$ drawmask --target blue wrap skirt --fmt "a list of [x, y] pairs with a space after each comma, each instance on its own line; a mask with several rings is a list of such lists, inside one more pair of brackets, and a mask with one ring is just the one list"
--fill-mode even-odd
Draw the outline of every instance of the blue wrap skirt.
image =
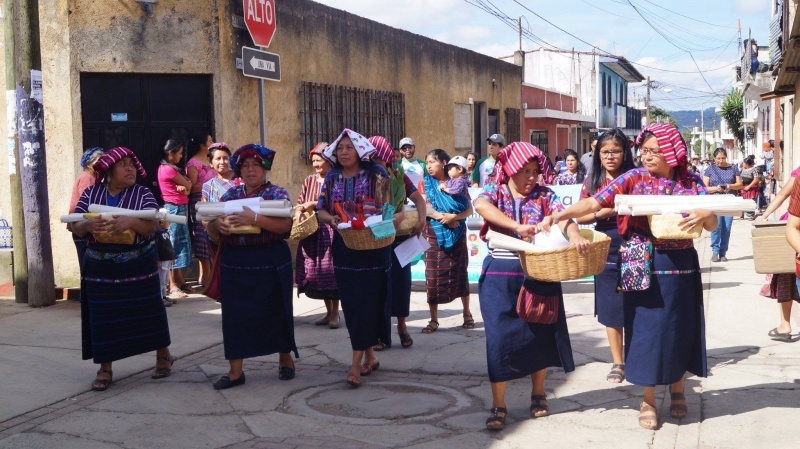
[[624, 293], [624, 324], [626, 377], [629, 382], [642, 386], [669, 385], [679, 380], [687, 372], [706, 378], [708, 372], [706, 355], [702, 284], [697, 251], [693, 248], [674, 250], [655, 249], [651, 285], [648, 290]]
[[361, 351], [372, 347], [380, 341], [389, 344], [391, 332], [391, 300], [390, 296], [392, 280], [391, 276], [392, 252], [391, 246], [373, 250], [353, 250], [346, 247], [339, 233], [335, 233], [333, 244], [333, 255], [334, 271], [346, 325], [351, 341], [353, 351]]
[[241, 246], [223, 245], [220, 258], [221, 270], [220, 279], [224, 352], [226, 360], [235, 360], [272, 354], [293, 352], [298, 356], [294, 335], [292, 292], [293, 285], [291, 252], [285, 241], [279, 241], [271, 244]]
[[[482, 272], [479, 281], [479, 296], [486, 337], [486, 352], [489, 378], [491, 382], [502, 382], [528, 376], [547, 367], [562, 367], [566, 373], [575, 369], [567, 325], [560, 283], [548, 283], [535, 281], [526, 277], [518, 260], [494, 258], [488, 255], [484, 260]], [[561, 297], [557, 322], [553, 324], [539, 324], [529, 323], [520, 319], [516, 311], [517, 298], [523, 282], [536, 293], [549, 296], [557, 295]]]
[[622, 292], [617, 292], [618, 280], [618, 263], [619, 247], [623, 241], [615, 224], [614, 228], [597, 230], [604, 233], [611, 238], [611, 242], [607, 260], [605, 266], [604, 271], [594, 277], [595, 307], [595, 313], [599, 323], [607, 327], [616, 328], [622, 328], [624, 325], [623, 302], [623, 296]]

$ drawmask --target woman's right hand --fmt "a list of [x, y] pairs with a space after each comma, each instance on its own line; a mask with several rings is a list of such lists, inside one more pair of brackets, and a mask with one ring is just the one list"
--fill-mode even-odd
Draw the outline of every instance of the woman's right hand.
[[518, 224], [515, 230], [514, 228], [515, 233], [519, 235], [523, 238], [532, 238], [538, 231], [537, 226], [533, 225], [528, 225]]
[[97, 233], [109, 232], [110, 221], [106, 219], [101, 216], [92, 218], [86, 220], [85, 225], [86, 232], [94, 234]]
[[222, 215], [217, 217], [213, 222], [219, 234], [227, 236], [231, 234], [231, 226], [227, 223], [225, 219], [226, 215]]

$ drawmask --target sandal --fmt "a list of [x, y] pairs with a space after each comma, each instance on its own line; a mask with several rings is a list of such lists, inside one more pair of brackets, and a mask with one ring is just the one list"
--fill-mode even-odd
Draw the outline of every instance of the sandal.
[[171, 374], [171, 370], [172, 366], [177, 359], [172, 355], [165, 357], [161, 357], [157, 356], [157, 361], [165, 361], [169, 363], [169, 367], [163, 368], [165, 367], [159, 367], [157, 365], [151, 377], [153, 379], [162, 379], [167, 377]]
[[670, 392], [671, 397], [670, 410], [670, 416], [674, 418], [681, 419], [686, 417], [688, 409], [685, 396], [683, 392]]
[[191, 286], [186, 283], [185, 283], [178, 287], [182, 292], [189, 294], [193, 294], [194, 293], [194, 289]]
[[612, 364], [611, 370], [607, 376], [607, 381], [611, 383], [618, 383], [616, 384], [622, 383], [625, 379], [625, 364]]
[[371, 363], [367, 362], [362, 365], [360, 373], [361, 376], [365, 376], [370, 375], [373, 371], [377, 371], [380, 367], [380, 363], [381, 362], [377, 361], [373, 363]]
[[532, 418], [538, 418], [545, 417], [549, 415], [549, 407], [547, 403], [546, 395], [531, 395], [531, 399], [530, 412]]
[[639, 425], [644, 428], [650, 430], [656, 430], [658, 425], [657, 415], [656, 408], [650, 405], [643, 401], [640, 406], [640, 411], [638, 419]]
[[[504, 407], [495, 407], [490, 410], [490, 417], [486, 421], [486, 426], [487, 430], [496, 431], [503, 430], [505, 426], [505, 423], [507, 415], [507, 409]], [[500, 415], [502, 412], [502, 416]]]
[[314, 325], [320, 326], [324, 326], [329, 324], [330, 321], [328, 317], [325, 317], [321, 319], [314, 322]]
[[383, 351], [390, 348], [387, 345], [379, 340], [379, 343], [373, 346], [372, 349], [375, 351]]
[[[430, 320], [427, 326], [423, 328], [421, 332], [424, 334], [431, 334], [435, 332], [439, 327], [439, 325], [438, 321], [432, 320]], [[435, 324], [435, 327], [432, 325]]]
[[169, 296], [173, 296], [179, 298], [188, 298], [188, 295], [180, 289], [178, 288], [174, 288], [170, 290], [169, 295]]
[[110, 375], [108, 379], [103, 379], [97, 378], [92, 382], [91, 386], [91, 390], [96, 391], [104, 391], [110, 386], [113, 381], [113, 374], [112, 370], [106, 370], [101, 368], [101, 369], [97, 371], [97, 375], [106, 374]]
[[792, 334], [789, 332], [785, 333], [779, 332], [777, 328], [774, 328], [768, 332], [768, 336], [777, 341], [788, 342], [792, 342]]
[[354, 388], [355, 388], [359, 387], [361, 383], [361, 379], [359, 375], [350, 371], [348, 371], [347, 378], [347, 383], [353, 387]]
[[165, 297], [161, 299], [165, 307], [171, 307], [173, 303], [167, 298]]
[[475, 321], [473, 318], [472, 314], [464, 314], [463, 317], [464, 317], [464, 321], [462, 325], [462, 328], [467, 329], [474, 329], [475, 327]]
[[399, 336], [401, 343], [401, 347], [404, 348], [410, 348], [413, 344], [413, 340], [410, 335], [409, 333], [400, 333]]

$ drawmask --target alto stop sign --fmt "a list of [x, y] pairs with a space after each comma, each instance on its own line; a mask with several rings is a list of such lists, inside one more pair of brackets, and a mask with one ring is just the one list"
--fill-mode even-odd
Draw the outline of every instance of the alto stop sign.
[[276, 23], [275, 0], [243, 0], [244, 14], [244, 22], [256, 46], [268, 47], [273, 39], [276, 29]]

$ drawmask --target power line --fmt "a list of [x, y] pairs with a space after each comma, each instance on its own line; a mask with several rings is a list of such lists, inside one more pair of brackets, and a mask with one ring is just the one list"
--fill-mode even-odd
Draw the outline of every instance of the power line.
[[721, 25], [703, 21], [677, 12], [657, 4], [649, 0], [642, 0], [664, 10], [676, 15], [701, 23], [722, 28], [736, 29], [736, 27], [728, 26]]

